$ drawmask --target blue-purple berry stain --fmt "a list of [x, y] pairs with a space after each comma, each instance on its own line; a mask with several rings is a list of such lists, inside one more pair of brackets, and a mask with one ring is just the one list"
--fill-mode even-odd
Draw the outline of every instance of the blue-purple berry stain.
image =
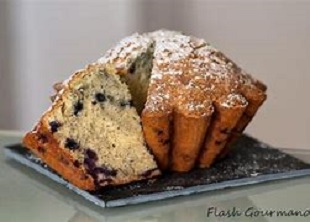
[[74, 139], [68, 138], [67, 138], [65, 142], [65, 147], [69, 149], [70, 150], [75, 150], [79, 149], [79, 146], [80, 148], [78, 141], [77, 143]]
[[115, 177], [117, 175], [117, 171], [116, 170], [109, 167], [103, 165], [99, 166], [98, 166], [97, 162], [98, 160], [98, 156], [94, 150], [90, 149], [86, 149], [84, 153], [85, 154], [84, 161], [84, 165], [87, 171], [94, 179], [96, 184], [100, 185], [101, 184], [109, 182], [107, 181], [112, 181], [111, 177]]
[[90, 149], [86, 149], [85, 152], [86, 157], [95, 161], [99, 160], [98, 159], [98, 157], [96, 153], [96, 152]]
[[105, 102], [106, 100], [106, 96], [102, 93], [96, 93], [95, 96], [96, 101], [101, 102]]
[[58, 131], [59, 127], [63, 126], [62, 125], [60, 122], [56, 121], [52, 121], [50, 122], [49, 123], [50, 129], [52, 133], [54, 133]]

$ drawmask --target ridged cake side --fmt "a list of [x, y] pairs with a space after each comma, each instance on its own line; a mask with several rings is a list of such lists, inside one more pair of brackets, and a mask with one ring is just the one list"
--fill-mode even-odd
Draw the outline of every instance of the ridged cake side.
[[[135, 34], [122, 40], [117, 46], [113, 48], [99, 61], [108, 63], [115, 74], [123, 75], [130, 87], [134, 102], [139, 112], [143, 110], [141, 116], [144, 134], [148, 145], [154, 154], [161, 170], [188, 171], [195, 166], [208, 167], [218, 158], [224, 156], [229, 150], [230, 144], [242, 133], [266, 98], [266, 86], [246, 73], [222, 53], [202, 39], [184, 35], [179, 32], [162, 30], [141, 35]], [[146, 69], [142, 72], [135, 69], [141, 58]], [[148, 59], [143, 59], [144, 52], [148, 52]]]
[[[149, 132], [153, 132], [154, 136], [147, 138], [148, 144], [156, 145], [151, 147], [154, 153], [169, 153], [170, 164], [166, 159], [162, 165], [176, 171], [187, 171], [193, 168], [196, 164], [201, 167], [209, 167], [221, 152], [228, 152], [230, 143], [242, 132], [263, 102], [266, 98], [265, 92], [266, 88], [263, 84], [255, 80], [222, 53], [201, 39], [177, 33], [173, 35], [156, 34], [153, 67], [146, 106], [142, 114], [143, 127]], [[160, 144], [155, 144], [155, 133], [167, 135], [168, 140], [162, 140]], [[162, 127], [149, 120], [155, 118], [161, 119]]]

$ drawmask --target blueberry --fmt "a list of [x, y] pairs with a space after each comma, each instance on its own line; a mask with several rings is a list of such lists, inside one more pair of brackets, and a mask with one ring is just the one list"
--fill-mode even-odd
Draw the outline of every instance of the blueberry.
[[84, 164], [86, 168], [90, 173], [93, 172], [93, 171], [96, 167], [96, 165], [93, 159], [87, 158], [87, 156], [84, 160]]
[[96, 153], [96, 152], [90, 149], [86, 149], [88, 150], [85, 150], [85, 155], [89, 158], [94, 160], [95, 161], [99, 160], [98, 159], [98, 157]]
[[99, 102], [105, 102], [106, 100], [106, 96], [102, 93], [96, 93], [95, 95], [95, 99]]
[[54, 133], [58, 131], [58, 128], [62, 126], [62, 124], [57, 121], [53, 121], [49, 123], [50, 128], [52, 133]]
[[163, 130], [157, 130], [158, 137], [159, 136], [163, 134]]
[[110, 176], [114, 176], [113, 177], [117, 175], [117, 171], [114, 169], [109, 168], [105, 166], [101, 166], [103, 167], [96, 167], [93, 172], [96, 174], [102, 174], [108, 177]]
[[121, 107], [130, 106], [132, 106], [132, 100], [128, 101], [121, 101], [120, 104]]
[[75, 104], [74, 105], [74, 115], [77, 116], [79, 112], [83, 110], [83, 103], [80, 101], [79, 101]]
[[75, 150], [79, 148], [79, 144], [73, 139], [69, 138], [67, 138], [65, 142], [65, 147], [71, 150]]

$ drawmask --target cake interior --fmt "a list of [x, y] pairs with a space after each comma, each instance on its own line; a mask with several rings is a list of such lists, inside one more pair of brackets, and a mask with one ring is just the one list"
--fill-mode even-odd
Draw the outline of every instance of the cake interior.
[[141, 114], [147, 99], [148, 88], [152, 70], [153, 62], [154, 44], [151, 44], [146, 51], [137, 56], [135, 60], [131, 64], [127, 74], [121, 76], [121, 80], [127, 84], [129, 88], [130, 93], [132, 97], [134, 107], [137, 109], [138, 114]]
[[[142, 129], [139, 116], [136, 110], [132, 105], [132, 100], [127, 85], [121, 82], [119, 75], [108, 74], [106, 70], [95, 68], [81, 78], [73, 78], [69, 83], [69, 90], [64, 91], [59, 105], [54, 112], [50, 112], [45, 116], [44, 120], [62, 147], [68, 149], [77, 160], [76, 165], [83, 164], [89, 173], [93, 175], [99, 185], [104, 185], [114, 180], [123, 181], [130, 180], [133, 176], [137, 178], [142, 177], [146, 172], [157, 168], [153, 158], [146, 148], [142, 133]], [[141, 73], [140, 81], [145, 81], [142, 77], [146, 73], [141, 71], [139, 66], [143, 66], [141, 59], [137, 64], [137, 73]], [[140, 95], [133, 95], [137, 97]]]

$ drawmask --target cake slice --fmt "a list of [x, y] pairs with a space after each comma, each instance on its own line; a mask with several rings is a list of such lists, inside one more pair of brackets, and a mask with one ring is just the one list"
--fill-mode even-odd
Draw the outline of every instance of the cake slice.
[[132, 105], [132, 100], [127, 85], [121, 82], [119, 75], [110, 74], [103, 64], [92, 64], [85, 69], [77, 72], [62, 85], [62, 89], [57, 95], [51, 108], [44, 114], [34, 130], [26, 135], [23, 142], [30, 149], [49, 166], [74, 185], [85, 190], [94, 190], [109, 185], [117, 185], [150, 178], [160, 174], [157, 165], [145, 144], [142, 131], [141, 122], [136, 110]]

